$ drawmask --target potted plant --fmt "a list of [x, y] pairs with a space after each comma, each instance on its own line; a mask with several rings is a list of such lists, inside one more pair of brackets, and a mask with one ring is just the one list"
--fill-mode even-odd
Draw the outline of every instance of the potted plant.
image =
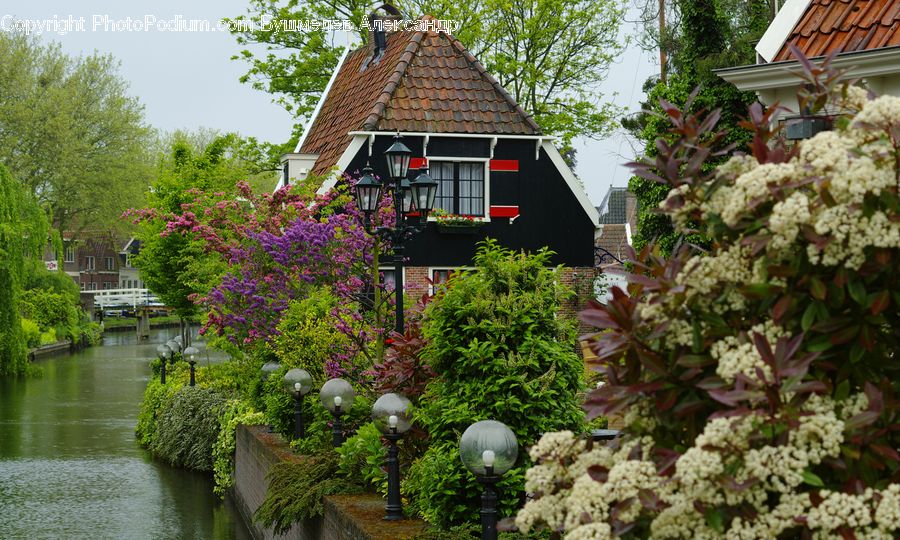
[[439, 232], [449, 234], [472, 234], [485, 223], [475, 216], [451, 214], [442, 209], [435, 209], [431, 214], [435, 219], [437, 226]]

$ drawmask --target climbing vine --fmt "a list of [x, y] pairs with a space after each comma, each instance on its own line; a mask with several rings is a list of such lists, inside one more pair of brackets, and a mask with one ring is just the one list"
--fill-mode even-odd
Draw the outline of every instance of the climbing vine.
[[[693, 90], [699, 87], [699, 91], [692, 103], [692, 111], [721, 109], [720, 128], [727, 131], [722, 146], [732, 144], [739, 149], [746, 147], [752, 137], [749, 132], [737, 127], [749, 104], [756, 100], [752, 92], [742, 92], [713, 73], [715, 68], [753, 63], [754, 57], [752, 41], [761, 36], [769, 22], [768, 0], [743, 0], [736, 3], [723, 0], [676, 0], [681, 17], [670, 55], [672, 72], [665, 84], [655, 79], [649, 79], [645, 85], [647, 96], [643, 112], [635, 118], [622, 121], [623, 125], [645, 144], [645, 155], [654, 159], [658, 153], [656, 141], [661, 138], [665, 141], [668, 122], [659, 103], [661, 99], [680, 108], [686, 104]], [[670, 218], [656, 210], [667, 194], [669, 189], [661, 184], [635, 176], [629, 181], [629, 189], [638, 199], [638, 230], [634, 238], [634, 247], [639, 249], [655, 240], [663, 254], [670, 254], [679, 241], [704, 245], [706, 240], [702, 236], [675, 234]], [[703, 165], [711, 171], [721, 161], [711, 160]]]

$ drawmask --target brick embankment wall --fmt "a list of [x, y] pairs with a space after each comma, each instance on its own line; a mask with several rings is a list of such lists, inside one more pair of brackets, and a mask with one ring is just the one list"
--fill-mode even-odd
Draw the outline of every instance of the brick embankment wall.
[[260, 540], [403, 540], [411, 538], [425, 526], [420, 520], [406, 520], [398, 522], [383, 522], [385, 501], [378, 495], [368, 494], [325, 497], [324, 516], [294, 525], [285, 535], [277, 535], [253, 521], [252, 515], [264, 500], [268, 486], [266, 475], [271, 466], [282, 461], [299, 461], [300, 457], [292, 453], [289, 446], [279, 435], [267, 433], [267, 428], [263, 426], [237, 426], [236, 443], [234, 500], [254, 538]]

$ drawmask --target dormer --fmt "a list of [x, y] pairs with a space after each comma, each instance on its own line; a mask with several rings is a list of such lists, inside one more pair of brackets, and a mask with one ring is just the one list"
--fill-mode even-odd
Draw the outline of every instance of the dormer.
[[301, 153], [287, 153], [281, 156], [281, 176], [279, 182], [279, 187], [283, 187], [287, 185], [295, 185], [304, 180], [310, 172], [319, 156], [319, 154]]

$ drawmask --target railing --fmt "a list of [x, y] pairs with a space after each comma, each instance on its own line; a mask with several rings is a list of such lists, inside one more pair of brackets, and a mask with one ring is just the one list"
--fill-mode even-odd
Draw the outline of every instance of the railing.
[[130, 307], [134, 308], [152, 306], [163, 306], [157, 296], [153, 294], [147, 289], [133, 289], [105, 289], [94, 292], [90, 291], [94, 296], [94, 305], [99, 308], [104, 309], [114, 307]]

